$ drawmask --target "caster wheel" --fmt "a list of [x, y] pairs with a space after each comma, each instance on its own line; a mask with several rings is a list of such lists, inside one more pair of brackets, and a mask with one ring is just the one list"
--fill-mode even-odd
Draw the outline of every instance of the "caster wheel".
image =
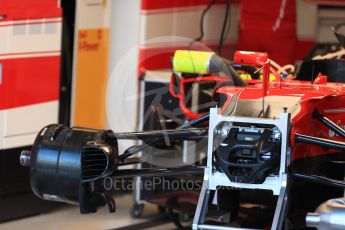
[[192, 223], [190, 221], [192, 216], [190, 215], [186, 212], [177, 212], [179, 213], [173, 212], [173, 210], [169, 208], [168, 210], [167, 210], [170, 217], [177, 228], [177, 229], [184, 230], [191, 229], [191, 225]]
[[140, 218], [142, 215], [144, 207], [144, 204], [134, 204], [130, 211], [131, 216], [134, 218]]
[[158, 211], [161, 215], [162, 214], [166, 213], [166, 208], [162, 206], [158, 206]]
[[179, 217], [178, 217], [180, 222], [183, 223], [188, 222], [191, 218], [190, 214], [186, 212], [179, 212]]

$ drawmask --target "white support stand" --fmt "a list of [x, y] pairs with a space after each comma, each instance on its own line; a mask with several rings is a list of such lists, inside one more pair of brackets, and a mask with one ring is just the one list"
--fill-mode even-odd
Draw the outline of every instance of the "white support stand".
[[[281, 113], [280, 118], [274, 119], [243, 117], [238, 117], [224, 116], [219, 114], [217, 108], [211, 108], [210, 111], [209, 134], [208, 141], [207, 166], [205, 169], [204, 180], [194, 218], [193, 223], [193, 229], [213, 229], [224, 230], [243, 229], [243, 228], [218, 226], [205, 224], [205, 220], [209, 198], [210, 192], [220, 186], [248, 189], [252, 189], [271, 190], [275, 196], [278, 196], [277, 203], [272, 223], [271, 229], [281, 229], [286, 212], [287, 202], [287, 192], [286, 188], [287, 184], [287, 174], [286, 170], [290, 160], [289, 132], [290, 130], [290, 114], [285, 112]], [[217, 125], [222, 122], [228, 122], [231, 124], [235, 122], [239, 123], [273, 125], [278, 128], [281, 134], [280, 169], [278, 175], [271, 175], [267, 177], [263, 183], [259, 184], [241, 183], [233, 182], [222, 172], [217, 171], [213, 162], [213, 153], [215, 149], [214, 142], [214, 136]]]

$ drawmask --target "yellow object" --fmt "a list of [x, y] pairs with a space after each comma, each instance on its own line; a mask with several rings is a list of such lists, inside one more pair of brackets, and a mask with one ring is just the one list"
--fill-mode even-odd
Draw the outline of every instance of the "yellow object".
[[209, 63], [211, 58], [214, 54], [214, 52], [197, 51], [181, 50], [176, 50], [173, 59], [173, 68], [175, 72], [191, 73], [196, 74], [205, 74], [209, 73]]
[[252, 78], [250, 74], [240, 74], [240, 77], [244, 80], [252, 80]]

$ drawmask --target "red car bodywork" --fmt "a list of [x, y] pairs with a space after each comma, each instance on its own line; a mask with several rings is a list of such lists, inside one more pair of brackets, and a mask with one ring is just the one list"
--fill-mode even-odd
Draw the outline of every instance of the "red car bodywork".
[[[333, 140], [342, 140], [339, 136], [323, 125], [319, 121], [312, 119], [312, 113], [316, 109], [322, 114], [326, 116], [341, 127], [345, 127], [345, 84], [327, 82], [327, 76], [320, 74], [316, 77], [313, 82], [308, 81], [290, 80], [282, 80], [275, 71], [271, 68], [267, 53], [236, 51], [234, 59], [234, 64], [241, 64], [252, 65], [263, 69], [263, 81], [258, 80], [246, 81], [250, 85], [242, 87], [230, 86], [225, 86], [218, 89], [217, 93], [227, 96], [225, 102], [222, 106], [221, 110], [223, 114], [229, 115], [227, 109], [235, 98], [236, 108], [232, 115], [239, 116], [259, 117], [262, 110], [262, 105], [269, 105], [271, 112], [267, 115], [265, 111], [265, 117], [279, 117], [280, 113], [285, 109], [291, 113], [292, 123], [290, 138], [292, 149], [292, 160], [308, 157], [318, 156], [336, 152], [336, 150], [326, 149], [316, 145], [302, 143], [294, 144], [294, 134], [296, 133], [328, 139]], [[199, 117], [203, 114], [193, 112], [186, 107], [184, 96], [184, 85], [190, 82], [215, 81], [219, 83], [227, 82], [222, 78], [211, 76], [206, 77], [190, 78], [181, 78], [179, 95], [172, 93], [174, 97], [178, 98], [182, 112], [190, 119], [194, 119]], [[276, 76], [276, 80], [268, 82], [270, 72]], [[170, 92], [173, 92], [172, 88], [175, 82], [171, 82]]]
[[[331, 120], [341, 126], [345, 126], [345, 84], [339, 83], [325, 83], [317, 84], [305, 81], [290, 80], [286, 80], [281, 83], [273, 82], [269, 84], [269, 89], [265, 98], [267, 105], [270, 98], [275, 98], [281, 101], [280, 106], [276, 103], [275, 107], [280, 107], [282, 112], [285, 106], [291, 114], [292, 122], [292, 127], [290, 137], [291, 142], [293, 159], [316, 156], [336, 152], [314, 145], [301, 143], [297, 144], [294, 143], [294, 134], [296, 133], [318, 137], [334, 140], [342, 140], [339, 136], [327, 128], [318, 121], [312, 118], [312, 112], [316, 109], [322, 114], [326, 116]], [[227, 99], [222, 109], [223, 112], [233, 96], [237, 95], [237, 101], [258, 101], [258, 103], [263, 100], [261, 83], [247, 87], [223, 87], [217, 91], [218, 93], [226, 95]], [[286, 100], [296, 100], [295, 104], [290, 109]], [[276, 117], [280, 114], [274, 114]]]

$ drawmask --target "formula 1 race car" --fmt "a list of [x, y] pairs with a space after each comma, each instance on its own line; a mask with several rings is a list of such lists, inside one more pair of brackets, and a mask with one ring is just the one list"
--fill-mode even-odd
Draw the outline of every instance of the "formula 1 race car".
[[[30, 152], [21, 152], [21, 164], [30, 167], [32, 188], [35, 194], [43, 199], [78, 204], [82, 214], [96, 212], [99, 207], [107, 205], [110, 212], [115, 212], [115, 202], [104, 187], [105, 179], [111, 177], [115, 179], [124, 177], [147, 176], [196, 175], [204, 178], [192, 225], [193, 229], [235, 229], [239, 228], [286, 229], [298, 229], [305, 228], [306, 224], [315, 227], [326, 226], [330, 229], [340, 229], [345, 227], [342, 219], [321, 218], [315, 214], [306, 214], [328, 199], [342, 196], [345, 185], [344, 179], [345, 123], [345, 84], [340, 82], [330, 82], [327, 76], [319, 72], [309, 80], [284, 79], [274, 72], [270, 82], [271, 64], [266, 53], [250, 52], [237, 52], [233, 63], [228, 63], [213, 53], [207, 55], [203, 54], [206, 58], [199, 61], [192, 57], [198, 54], [191, 51], [182, 51], [190, 57], [184, 60], [185, 55], [177, 55], [174, 65], [175, 71], [203, 74], [222, 71], [224, 76], [220, 78], [211, 77], [217, 84], [213, 86], [212, 98], [214, 102], [208, 112], [194, 113], [186, 106], [187, 102], [183, 86], [191, 78], [193, 82], [198, 81], [193, 75], [182, 79], [173, 74], [170, 89], [173, 95], [179, 99], [182, 110], [192, 119], [176, 129], [125, 133], [115, 133], [110, 130], [96, 130], [77, 127], [71, 128], [61, 125], [49, 125], [40, 131]], [[122, 166], [143, 163], [135, 155], [139, 153], [149, 155], [152, 151], [144, 151], [151, 147], [165, 149], [164, 140], [168, 138], [177, 143], [181, 140], [188, 140], [198, 142], [207, 142], [207, 157], [189, 166], [131, 169], [123, 169]], [[244, 80], [232, 70], [233, 64], [258, 67], [263, 70], [262, 79], [252, 82]], [[119, 153], [117, 143], [123, 139], [143, 140], [143, 144], [131, 147], [123, 153]], [[199, 81], [210, 80], [209, 76], [198, 76]], [[339, 204], [336, 214], [345, 209], [344, 204]]]

